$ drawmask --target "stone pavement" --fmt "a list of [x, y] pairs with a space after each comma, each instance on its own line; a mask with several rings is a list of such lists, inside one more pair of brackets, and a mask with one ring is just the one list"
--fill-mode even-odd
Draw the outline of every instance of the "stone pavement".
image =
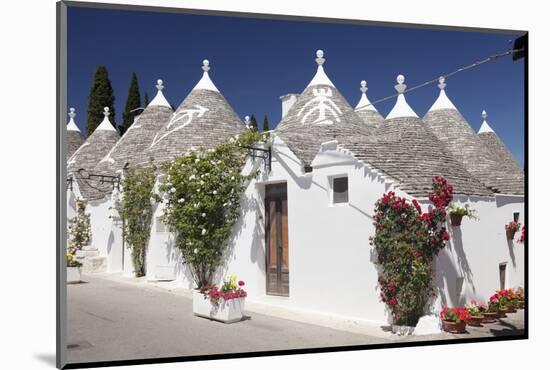
[[283, 308], [273, 309], [265, 305], [248, 302], [245, 309], [248, 315], [243, 321], [229, 325], [193, 316], [191, 292], [187, 290], [170, 288], [148, 283], [143, 279], [137, 279], [110, 274], [91, 274], [82, 276], [85, 283], [67, 285], [68, 317], [68, 345], [67, 358], [69, 363], [215, 354], [277, 350], [376, 344], [401, 342], [511, 335], [523, 334], [524, 316], [522, 309], [494, 324], [489, 324], [479, 328], [467, 327], [468, 333], [459, 335], [446, 333], [433, 335], [400, 337], [387, 332], [387, 327], [352, 326], [310, 315], [308, 320], [298, 313], [294, 314]]

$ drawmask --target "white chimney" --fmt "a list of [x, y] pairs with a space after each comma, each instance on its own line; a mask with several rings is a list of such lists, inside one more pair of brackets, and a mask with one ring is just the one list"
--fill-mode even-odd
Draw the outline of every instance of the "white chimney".
[[290, 93], [284, 95], [280, 97], [282, 105], [282, 119], [285, 117], [290, 109], [299, 97], [299, 94]]

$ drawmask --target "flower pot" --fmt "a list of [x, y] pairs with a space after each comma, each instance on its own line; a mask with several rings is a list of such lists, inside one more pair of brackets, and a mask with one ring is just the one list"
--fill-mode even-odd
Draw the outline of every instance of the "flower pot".
[[484, 312], [483, 315], [482, 323], [492, 323], [496, 322], [497, 316], [498, 318], [498, 313], [496, 312]]
[[396, 334], [400, 336], [407, 335], [412, 335], [414, 331], [415, 327], [403, 325], [398, 325], [392, 324], [392, 333]]
[[443, 327], [444, 331], [451, 333], [464, 333], [465, 331], [466, 326], [466, 322], [462, 321], [458, 322], [458, 323], [450, 321], [443, 321]]
[[525, 301], [523, 300], [519, 300], [518, 303], [518, 309], [524, 309], [525, 307]]
[[506, 311], [508, 313], [516, 313], [517, 311], [517, 309], [512, 305], [508, 305]]
[[454, 214], [450, 214], [451, 224], [453, 226], [460, 226], [463, 217], [462, 215]]
[[226, 323], [232, 323], [240, 321], [243, 317], [243, 312], [245, 301], [245, 297], [228, 300], [220, 299], [216, 305], [212, 303], [209, 298], [205, 298], [205, 296], [197, 290], [193, 290], [193, 312], [195, 316], [203, 317]]
[[68, 284], [77, 283], [81, 282], [81, 267], [67, 267], [67, 282]]
[[506, 234], [507, 240], [511, 241], [514, 240], [514, 239], [516, 232], [517, 231], [511, 230], [506, 230]]
[[500, 318], [504, 318], [508, 316], [506, 316], [507, 310], [508, 309], [499, 309], [498, 312], [498, 316], [496, 317]]
[[478, 327], [483, 326], [480, 324], [482, 324], [484, 317], [481, 313], [480, 315], [476, 316], [472, 316], [470, 320], [468, 321], [468, 325]]

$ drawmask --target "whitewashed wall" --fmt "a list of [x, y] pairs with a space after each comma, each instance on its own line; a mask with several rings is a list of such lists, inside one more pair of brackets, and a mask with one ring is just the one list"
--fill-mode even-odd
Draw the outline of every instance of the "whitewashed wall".
[[[407, 196], [393, 187], [391, 181], [368, 168], [346, 152], [338, 149], [335, 142], [326, 144], [312, 163], [313, 173], [305, 174], [299, 161], [283, 143], [276, 139], [273, 146], [272, 170], [268, 175], [263, 169], [263, 162], [250, 160], [243, 171], [259, 168], [263, 170], [247, 187], [242, 202], [242, 215], [235, 227], [229, 245], [224, 266], [220, 269], [217, 279], [218, 284], [228, 274], [235, 274], [245, 282], [250, 299], [265, 297], [265, 267], [264, 192], [266, 183], [287, 182], [288, 197], [289, 287], [288, 304], [297, 308], [387, 324], [388, 316], [384, 304], [380, 303], [377, 287], [378, 276], [368, 239], [374, 232], [372, 216], [375, 201], [384, 193], [392, 189], [402, 196]], [[523, 286], [523, 245], [506, 241], [504, 225], [513, 219], [513, 212], [519, 212], [523, 224], [523, 197], [498, 196], [482, 198], [454, 197], [458, 203], [469, 202], [477, 211], [480, 221], [463, 219], [461, 227], [448, 227], [451, 237], [449, 244], [439, 255], [436, 262], [436, 284], [442, 296], [437, 304], [461, 305], [473, 299], [486, 300], [499, 286], [499, 263], [507, 262], [507, 287]], [[163, 204], [159, 204], [155, 209], [147, 257], [146, 271], [148, 280], [177, 280], [180, 286], [192, 289], [195, 285], [188, 270], [181, 262], [181, 256], [173, 244], [173, 236], [165, 230], [159, 219], [163, 211]], [[100, 248], [112, 261], [119, 254], [117, 238], [108, 250], [109, 238], [117, 229], [106, 217], [107, 202], [90, 206], [95, 242], [105, 244]], [[330, 205], [329, 177], [348, 174], [349, 188], [349, 203], [344, 205]], [[126, 252], [125, 273], [131, 274], [131, 259]], [[108, 263], [112, 271], [123, 268], [118, 260]], [[464, 277], [461, 291], [457, 293], [457, 278]], [[426, 210], [429, 203], [421, 201]], [[99, 222], [109, 226], [93, 225]]]

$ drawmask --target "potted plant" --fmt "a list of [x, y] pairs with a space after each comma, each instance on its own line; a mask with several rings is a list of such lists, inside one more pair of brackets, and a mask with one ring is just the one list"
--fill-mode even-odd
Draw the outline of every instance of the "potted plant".
[[490, 300], [488, 304], [483, 304], [483, 302], [480, 306], [480, 310], [483, 314], [483, 318], [482, 323], [494, 323], [498, 317], [498, 308], [499, 310], [498, 298], [495, 302]]
[[515, 233], [520, 230], [521, 226], [522, 225], [518, 222], [512, 221], [505, 225], [505, 227], [507, 240], [514, 240]]
[[524, 309], [525, 307], [525, 303], [524, 290], [522, 287], [518, 287], [515, 292], [518, 297], [518, 309]]
[[211, 319], [227, 323], [233, 323], [241, 320], [243, 316], [243, 311], [245, 302], [246, 292], [242, 287], [246, 284], [242, 281], [237, 281], [235, 274], [225, 279], [220, 289], [215, 285], [206, 285], [197, 290], [193, 290], [193, 309], [194, 315]]
[[500, 295], [501, 294], [506, 298], [507, 312], [509, 313], [513, 313], [517, 312], [518, 304], [519, 306], [518, 299], [518, 295], [511, 289], [507, 289], [509, 290], [500, 291]]
[[77, 283], [81, 282], [81, 270], [82, 264], [78, 261], [73, 258], [73, 254], [69, 252], [68, 251], [66, 256], [67, 260], [67, 283]]
[[440, 313], [440, 317], [442, 321], [444, 330], [451, 333], [465, 333], [466, 324], [471, 318], [471, 314], [465, 307], [459, 307], [449, 308], [446, 305]]
[[471, 317], [469, 321], [467, 322], [469, 326], [473, 326], [480, 327], [484, 317], [484, 316], [482, 312], [481, 311], [479, 306], [475, 300], [472, 300], [470, 304], [466, 305], [466, 310], [470, 313]]
[[463, 207], [462, 207], [455, 203], [450, 203], [447, 209], [450, 217], [452, 226], [460, 226], [463, 217], [467, 217], [471, 219], [479, 219], [476, 215], [476, 211], [467, 204]]

